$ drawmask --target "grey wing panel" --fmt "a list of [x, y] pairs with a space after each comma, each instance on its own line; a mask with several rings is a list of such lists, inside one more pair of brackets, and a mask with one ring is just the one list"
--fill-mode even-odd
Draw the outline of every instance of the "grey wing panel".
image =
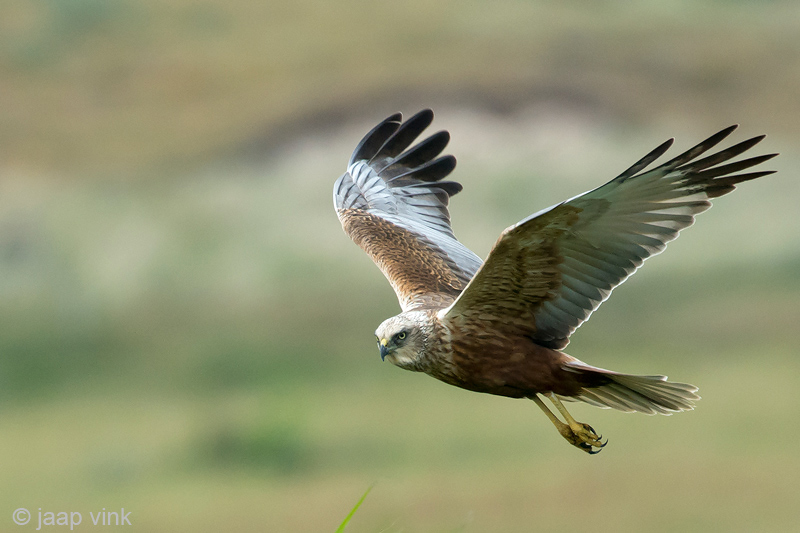
[[565, 348], [570, 335], [610, 296], [613, 289], [635, 272], [646, 259], [663, 251], [667, 243], [676, 238], [681, 230], [693, 224], [696, 215], [711, 207], [710, 200], [734, 190], [736, 184], [773, 173], [769, 171], [737, 173], [767, 160], [777, 154], [771, 154], [720, 165], [755, 145], [764, 137], [753, 138], [699, 160], [695, 158], [710, 149], [734, 130], [728, 128], [653, 170], [640, 172], [666, 150], [670, 143], [664, 143], [615, 179], [596, 189], [534, 214], [504, 231], [484, 264], [455, 302], [442, 312], [452, 319], [458, 316], [491, 316], [499, 323], [510, 325], [542, 345], [556, 349]]
[[[343, 212], [352, 220], [351, 211], [358, 211], [381, 219], [411, 234], [427, 253], [438, 257], [419, 258], [424, 262], [444, 261], [453, 276], [459, 280], [459, 291], [480, 267], [481, 260], [458, 241], [451, 228], [448, 207], [450, 197], [461, 190], [461, 185], [455, 182], [442, 180], [454, 170], [456, 162], [453, 156], [439, 156], [449, 142], [449, 133], [441, 131], [412, 146], [415, 140], [432, 121], [433, 113], [429, 110], [424, 110], [402, 123], [400, 114], [392, 115], [377, 126], [362, 139], [352, 156], [346, 173], [335, 182], [333, 193], [334, 205], [346, 231], [353, 226], [345, 224]], [[396, 270], [385, 262], [378, 265], [395, 286], [390, 273]], [[380, 250], [367, 251], [373, 258], [390, 256]], [[384, 239], [379, 246], [392, 246], [392, 242]], [[404, 236], [402, 240], [406, 241], [405, 233], [389, 232], [388, 234]], [[359, 242], [365, 243], [364, 235], [359, 235]]]
[[571, 228], [559, 237], [557, 243], [560, 256], [561, 287], [552, 299], [546, 300], [534, 314], [536, 329], [533, 339], [552, 348], [565, 348], [569, 336], [610, 296], [612, 289], [622, 283], [640, 267], [646, 259], [663, 251], [668, 243], [676, 238], [681, 230], [692, 225], [696, 215], [711, 207], [710, 199], [729, 193], [734, 189], [736, 184], [773, 173], [769, 171], [740, 174], [735, 173], [766, 161], [778, 154], [769, 154], [718, 166], [757, 144], [764, 136], [750, 139], [700, 160], [694, 159], [713, 147], [733, 131], [736, 127], [729, 127], [668, 162], [650, 171], [637, 174], [666, 150], [672, 142], [664, 143], [632, 167], [607, 184], [570, 200], [564, 204], [582, 210], [579, 218]]

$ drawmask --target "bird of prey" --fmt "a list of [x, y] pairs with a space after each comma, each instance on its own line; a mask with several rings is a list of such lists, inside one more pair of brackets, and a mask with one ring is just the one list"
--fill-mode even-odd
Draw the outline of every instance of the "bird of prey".
[[[733, 191], [739, 183], [767, 175], [774, 171], [740, 172], [777, 156], [773, 153], [728, 163], [765, 138], [755, 137], [699, 159], [737, 128], [730, 126], [674, 158], [651, 169], [647, 169], [674, 141], [670, 138], [606, 184], [534, 214], [504, 230], [484, 262], [455, 238], [450, 222], [448, 207], [449, 198], [462, 190], [460, 183], [443, 180], [457, 165], [453, 155], [439, 156], [449, 141], [448, 131], [441, 131], [412, 146], [419, 135], [433, 122], [433, 112], [425, 109], [403, 122], [399, 112], [379, 123], [356, 146], [345, 173], [334, 183], [333, 202], [344, 231], [372, 258], [395, 290], [403, 312], [382, 322], [375, 332], [381, 357], [402, 368], [426, 373], [444, 382], [468, 390], [535, 401], [569, 443], [589, 453], [598, 453], [606, 444], [590, 425], [575, 421], [561, 401], [582, 401], [595, 406], [629, 412], [669, 414], [693, 409], [697, 386], [669, 381], [663, 375], [631, 375], [595, 367], [563, 352], [572, 333], [649, 257], [658, 253], [700, 214], [711, 207], [710, 200]], [[562, 422], [539, 396], [547, 397], [564, 418]]]

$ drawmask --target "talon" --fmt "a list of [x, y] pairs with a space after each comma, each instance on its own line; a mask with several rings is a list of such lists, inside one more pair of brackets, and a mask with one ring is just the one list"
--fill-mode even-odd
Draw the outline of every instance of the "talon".
[[560, 432], [568, 442], [590, 454], [594, 454], [599, 453], [608, 441], [602, 442], [602, 435], [598, 435], [592, 427], [587, 424], [580, 423], [576, 423], [574, 427], [565, 424]]
[[567, 422], [565, 423], [558, 419], [544, 404], [536, 395], [530, 397], [548, 417], [555, 426], [560, 434], [571, 444], [590, 454], [596, 454], [604, 448], [609, 441], [602, 442], [602, 435], [598, 435], [592, 426], [575, 420], [561, 403], [557, 396], [549, 392], [547, 396], [562, 414]]

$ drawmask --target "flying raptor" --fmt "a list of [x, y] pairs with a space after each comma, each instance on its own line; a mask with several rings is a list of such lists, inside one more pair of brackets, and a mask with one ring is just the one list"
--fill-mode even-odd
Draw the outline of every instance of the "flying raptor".
[[[404, 369], [424, 372], [444, 382], [468, 390], [535, 401], [567, 441], [589, 453], [598, 453], [606, 444], [590, 425], [575, 421], [561, 401], [582, 401], [595, 406], [633, 412], [669, 414], [693, 409], [697, 386], [669, 381], [663, 375], [629, 375], [591, 366], [563, 352], [572, 333], [650, 256], [660, 253], [683, 229], [693, 224], [695, 216], [711, 207], [710, 200], [733, 191], [739, 183], [767, 175], [774, 171], [742, 172], [777, 155], [768, 154], [728, 163], [764, 139], [761, 135], [699, 159], [737, 128], [730, 126], [674, 158], [647, 171], [647, 167], [668, 150], [674, 140], [667, 140], [607, 184], [534, 214], [503, 231], [485, 262], [459, 242], [452, 231], [448, 209], [449, 198], [462, 190], [460, 183], [443, 180], [457, 165], [453, 155], [439, 156], [449, 141], [448, 131], [441, 131], [412, 146], [433, 119], [432, 110], [423, 110], [404, 122], [399, 112], [383, 120], [362, 139], [351, 156], [346, 172], [334, 183], [333, 203], [345, 232], [370, 256], [391, 283], [403, 312], [382, 322], [375, 332], [381, 357]], [[539, 396], [547, 397], [564, 418], [561, 422]]]

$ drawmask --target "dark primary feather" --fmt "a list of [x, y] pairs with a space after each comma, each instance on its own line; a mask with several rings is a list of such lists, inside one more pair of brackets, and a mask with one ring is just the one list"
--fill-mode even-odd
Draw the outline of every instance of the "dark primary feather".
[[656, 168], [652, 170], [670, 170], [682, 165], [704, 153], [711, 148], [716, 145], [727, 137], [738, 128], [738, 125], [731, 125], [686, 151]]
[[[435, 162], [435, 158], [443, 151], [449, 141], [449, 134], [445, 131], [440, 131], [424, 140], [412, 148], [403, 153], [390, 162], [392, 163], [381, 169], [376, 168], [377, 172], [383, 177], [391, 179], [401, 175], [407, 174], [412, 171]], [[446, 156], [446, 158], [455, 161], [454, 156]], [[455, 167], [454, 162], [451, 170]]]
[[777, 154], [763, 155], [724, 165], [720, 165], [755, 146], [764, 136], [755, 137], [701, 159], [695, 159], [711, 149], [733, 132], [736, 126], [730, 126], [669, 161], [648, 171], [644, 169], [666, 151], [671, 141], [662, 144], [616, 178], [602, 186], [533, 215], [504, 231], [483, 266], [445, 315], [451, 319], [488, 321], [528, 336], [543, 346], [562, 350], [567, 345], [569, 337], [610, 294], [612, 290], [635, 272], [648, 257], [660, 253], [681, 230], [693, 224], [695, 216], [711, 207], [710, 199], [732, 192], [736, 184], [770, 174], [766, 171], [735, 174], [771, 159]]
[[402, 116], [399, 112], [387, 118], [372, 129], [359, 143], [355, 149], [350, 159], [349, 164], [350, 165], [359, 160], [370, 159], [376, 155], [379, 148], [384, 145], [387, 139], [393, 135], [400, 126]]
[[666, 152], [675, 141], [671, 138], [666, 141], [657, 147], [614, 179], [622, 181], [634, 175], [648, 166]]
[[[371, 158], [369, 163], [379, 171], [384, 168], [384, 163], [399, 155], [411, 145], [414, 141], [431, 123], [433, 119], [433, 113], [429, 109], [418, 113], [405, 122], [401, 124], [391, 137], [384, 142]], [[386, 120], [397, 118], [392, 122], [400, 122], [402, 118], [401, 114], [396, 114]], [[350, 165], [355, 161], [351, 158]], [[365, 159], [365, 157], [359, 157], [359, 159]]]

